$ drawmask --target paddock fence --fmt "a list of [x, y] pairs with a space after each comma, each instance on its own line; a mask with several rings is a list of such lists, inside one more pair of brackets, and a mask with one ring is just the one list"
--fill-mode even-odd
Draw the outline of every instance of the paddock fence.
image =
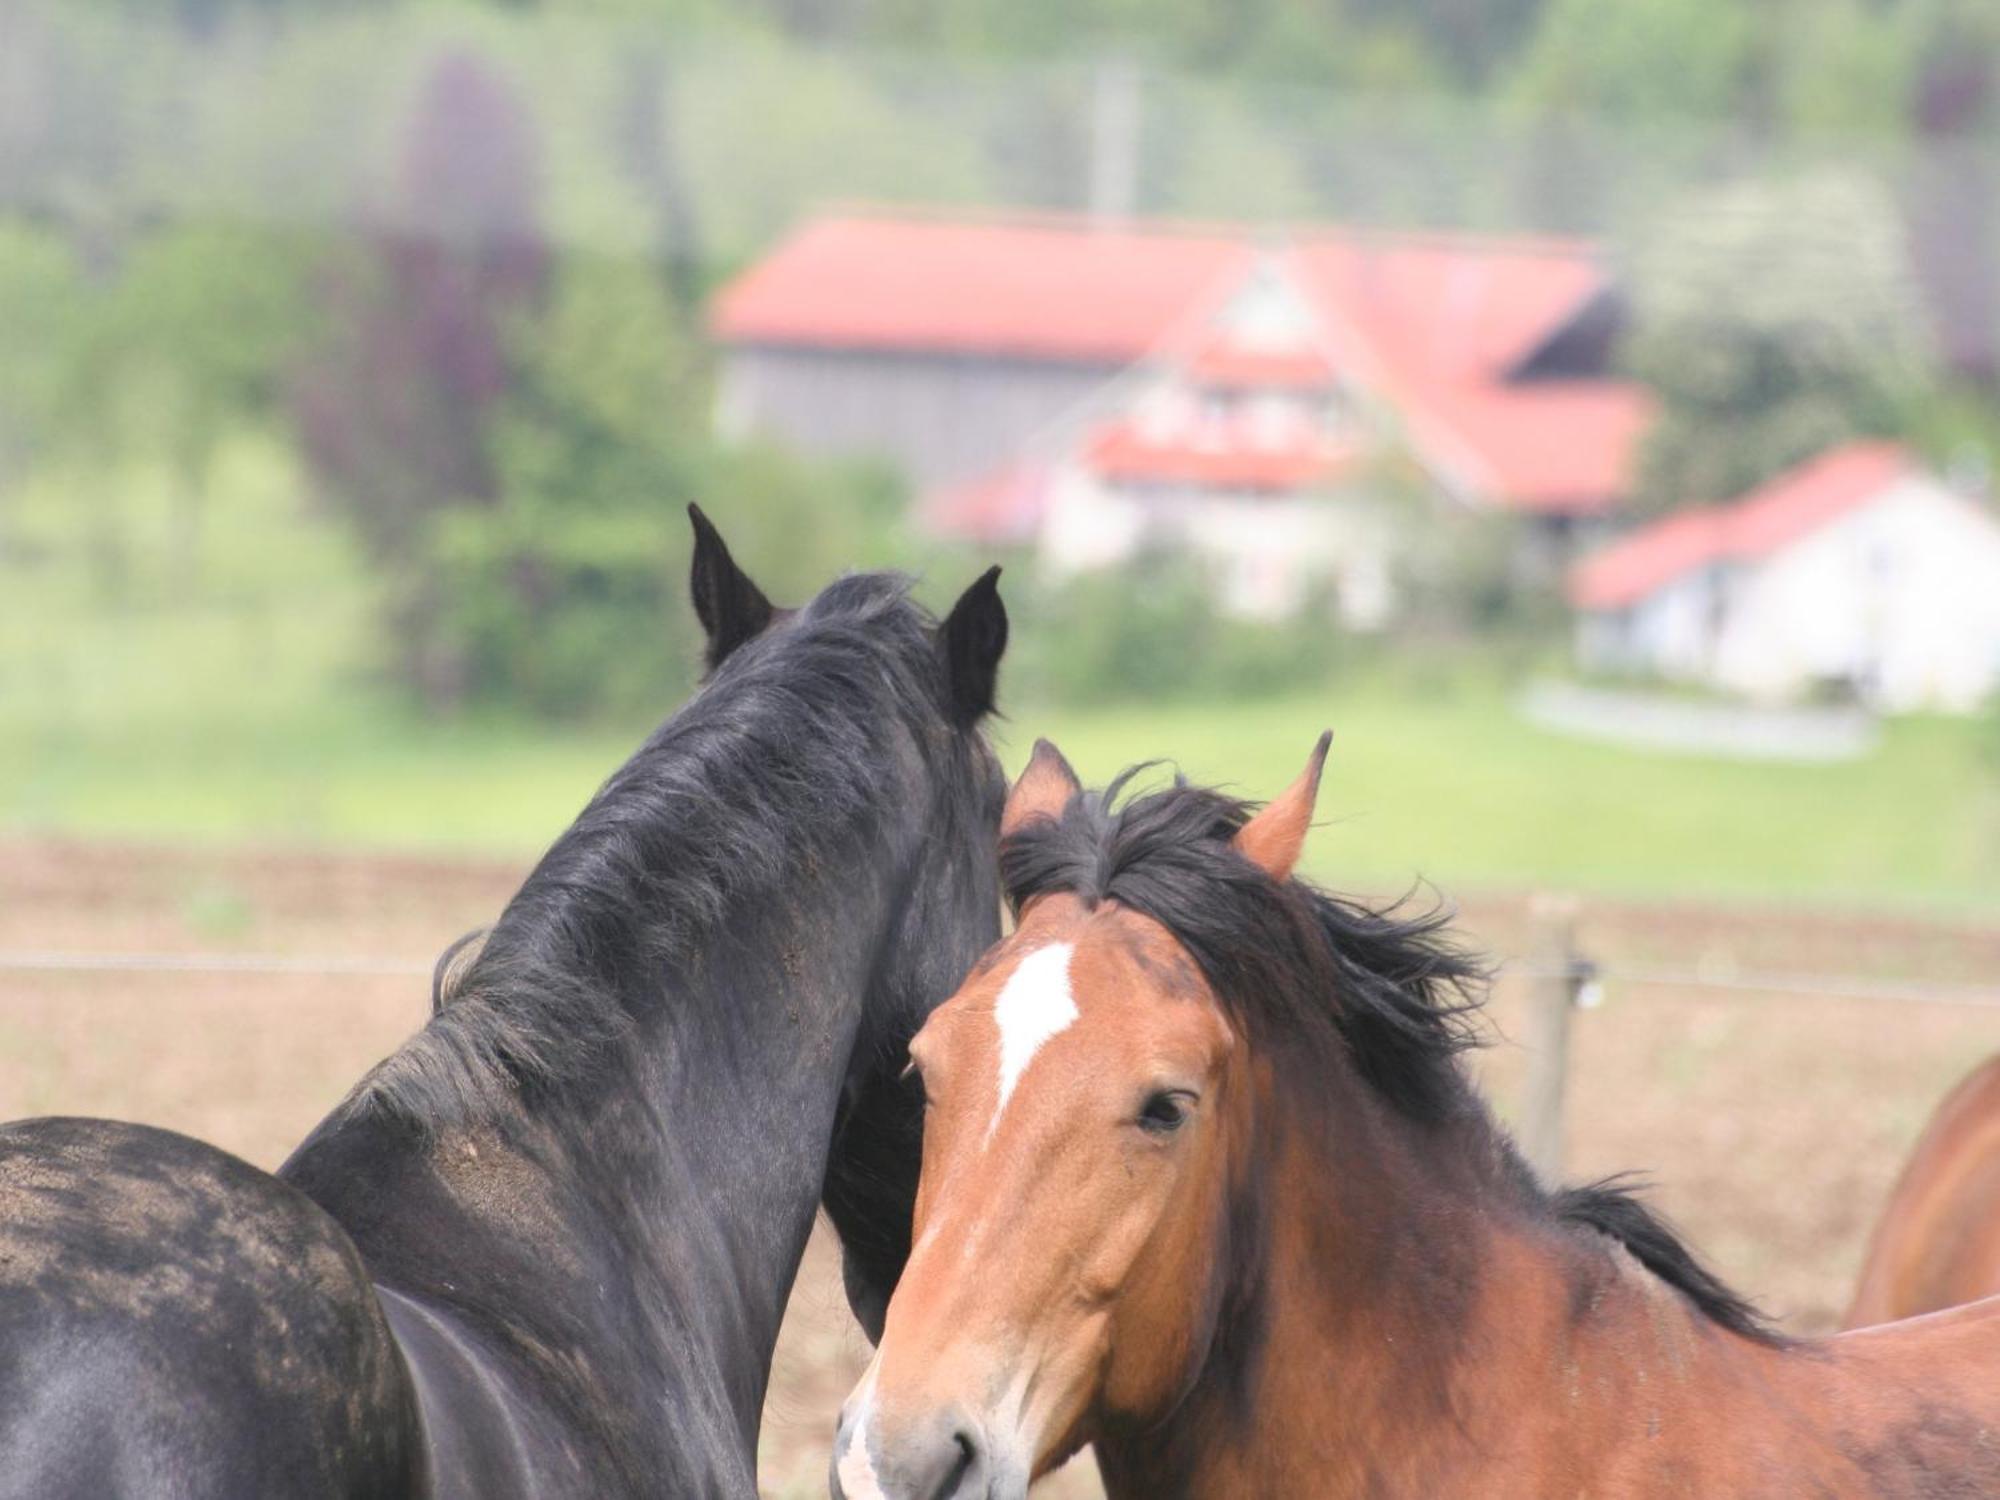
[[[1523, 985], [1526, 1016], [1518, 1040], [1526, 1068], [1516, 1117], [1516, 1134], [1524, 1154], [1545, 1182], [1562, 1179], [1568, 1144], [1567, 1102], [1573, 1037], [1583, 1015], [1602, 1007], [1609, 993], [1648, 989], [1710, 993], [1743, 998], [1781, 997], [2000, 1010], [2000, 985], [1958, 984], [1797, 972], [1712, 972], [1703, 968], [1598, 963], [1577, 937], [1582, 903], [1572, 895], [1537, 895], [1528, 906], [1528, 938], [1521, 953], [1494, 966], [1494, 980]], [[371, 979], [431, 977], [434, 959], [374, 954], [301, 954], [217, 951], [110, 951], [0, 948], [0, 974], [245, 975]]]

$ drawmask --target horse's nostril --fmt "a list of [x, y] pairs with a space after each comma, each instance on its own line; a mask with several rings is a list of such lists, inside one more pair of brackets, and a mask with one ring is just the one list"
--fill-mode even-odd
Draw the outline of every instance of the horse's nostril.
[[985, 1495], [983, 1455], [977, 1434], [967, 1426], [960, 1426], [951, 1435], [957, 1452], [935, 1495], [934, 1500], [972, 1500]]

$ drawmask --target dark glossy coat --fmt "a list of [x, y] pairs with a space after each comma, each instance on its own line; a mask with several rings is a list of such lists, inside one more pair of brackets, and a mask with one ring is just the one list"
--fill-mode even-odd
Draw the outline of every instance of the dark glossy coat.
[[977, 723], [988, 711], [1007, 624], [989, 573], [939, 626], [889, 576], [848, 577], [796, 612], [773, 611], [698, 516], [697, 603], [711, 637], [712, 680], [605, 785], [523, 885], [424, 1030], [369, 1075], [273, 1176], [193, 1139], [130, 1124], [49, 1118], [0, 1128], [0, 1496], [18, 1500], [107, 1500], [111, 1497], [753, 1496], [757, 1424], [778, 1323], [817, 1205], [824, 1202], [843, 1237], [850, 1300], [872, 1335], [907, 1251], [921, 1103], [898, 1077], [908, 1037], [998, 931], [992, 849], [1002, 784]]

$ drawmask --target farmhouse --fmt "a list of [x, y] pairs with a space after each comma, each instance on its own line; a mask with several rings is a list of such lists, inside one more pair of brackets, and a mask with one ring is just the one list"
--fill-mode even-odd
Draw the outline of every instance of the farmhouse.
[[1097, 223], [1082, 219], [925, 217], [907, 213], [829, 216], [806, 225], [718, 295], [712, 329], [724, 353], [718, 419], [726, 432], [767, 434], [807, 453], [886, 457], [911, 479], [929, 527], [970, 541], [1030, 545], [1056, 570], [1110, 565], [1149, 547], [1191, 548], [1214, 563], [1225, 602], [1248, 614], [1291, 611], [1319, 583], [1331, 583], [1350, 623], [1377, 624], [1391, 609], [1399, 525], [1388, 491], [1414, 474], [1430, 502], [1521, 514], [1528, 534], [1560, 557], [1628, 492], [1634, 444], [1651, 412], [1643, 391], [1608, 372], [1621, 306], [1592, 246], [1578, 242], [1310, 229], [1272, 237], [1243, 227]]
[[1834, 689], [1890, 711], [1972, 709], [2000, 688], [2000, 523], [1990, 509], [1949, 488], [1893, 443], [1856, 443], [1813, 458], [1729, 505], [1684, 510], [1631, 534], [1578, 563], [1569, 579], [1579, 661], [1590, 670], [1641, 673], [1774, 701]]

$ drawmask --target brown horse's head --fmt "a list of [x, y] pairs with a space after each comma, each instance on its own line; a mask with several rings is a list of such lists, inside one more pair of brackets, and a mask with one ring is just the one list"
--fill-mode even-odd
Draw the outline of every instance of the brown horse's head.
[[[979, 1500], [1015, 1495], [1111, 1423], [1144, 1423], [1173, 1408], [1212, 1341], [1228, 1289], [1216, 1283], [1216, 1244], [1230, 1229], [1257, 1066], [1204, 966], [1142, 900], [1095, 899], [1090, 881], [1009, 868], [1019, 924], [926, 1024], [910, 1048], [928, 1100], [913, 1253], [889, 1310], [878, 1356], [844, 1411], [834, 1459], [834, 1492], [851, 1500]], [[1229, 878], [1269, 886], [1287, 881], [1307, 831], [1326, 748], [1324, 737], [1297, 783], [1248, 822], [1228, 799], [1211, 798], [1202, 840]], [[1044, 742], [1010, 795], [1001, 830], [1007, 858], [1033, 862], [1035, 825], [1083, 815], [1076, 778], [1055, 749]]]

